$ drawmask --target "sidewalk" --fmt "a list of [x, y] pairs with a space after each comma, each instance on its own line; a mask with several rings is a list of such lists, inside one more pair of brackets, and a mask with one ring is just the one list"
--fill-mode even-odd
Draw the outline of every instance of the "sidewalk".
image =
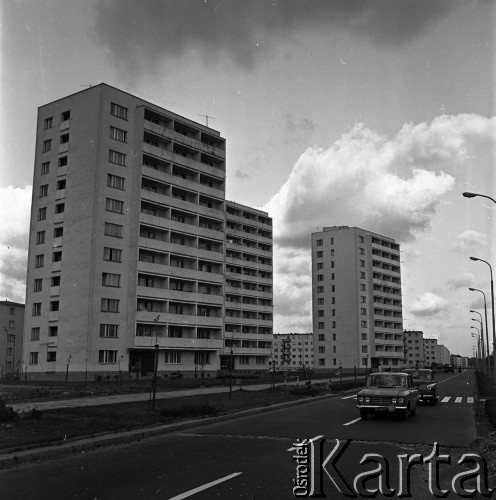
[[[141, 393], [77, 398], [60, 400], [50, 400], [12, 404], [13, 409], [18, 412], [28, 411], [35, 408], [41, 411], [62, 408], [71, 408], [85, 406], [94, 406], [130, 402], [148, 401], [151, 397], [150, 392], [145, 392]], [[214, 387], [205, 387], [156, 392], [156, 400], [163, 399], [185, 397], [206, 394], [224, 393], [230, 391], [229, 386], [218, 386]], [[272, 387], [272, 383], [262, 383], [264, 384], [245, 385], [241, 386], [233, 385], [231, 390], [236, 391], [241, 389], [249, 391], [254, 391], [265, 390]], [[276, 387], [287, 385], [298, 385], [303, 386], [307, 380], [299, 380], [301, 381], [280, 382], [275, 384]], [[326, 384], [329, 379], [315, 379], [312, 384]], [[342, 377], [343, 382], [354, 381], [354, 376]], [[333, 379], [331, 383], [336, 384], [341, 380]], [[363, 377], [357, 377], [357, 381], [363, 379]]]

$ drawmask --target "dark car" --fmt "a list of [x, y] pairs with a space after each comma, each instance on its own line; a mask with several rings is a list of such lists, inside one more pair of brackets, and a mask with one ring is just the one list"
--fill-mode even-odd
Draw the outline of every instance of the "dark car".
[[434, 406], [437, 402], [437, 385], [434, 381], [434, 372], [429, 369], [408, 369], [404, 372], [411, 375], [413, 382], [415, 386], [419, 391], [419, 401], [423, 402], [427, 402]]
[[380, 372], [370, 374], [367, 379], [366, 387], [358, 392], [357, 399], [357, 407], [360, 412], [360, 417], [365, 420], [369, 414], [395, 414], [399, 415], [405, 419], [410, 415], [415, 416], [419, 393], [413, 384], [413, 380], [409, 374], [405, 373], [392, 373]]
[[453, 365], [449, 364], [447, 364], [443, 366], [443, 369], [445, 373], [454, 373], [454, 369]]

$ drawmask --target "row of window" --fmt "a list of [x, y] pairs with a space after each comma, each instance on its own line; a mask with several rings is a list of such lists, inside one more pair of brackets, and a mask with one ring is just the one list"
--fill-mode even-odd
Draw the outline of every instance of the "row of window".
[[[118, 350], [99, 350], [99, 363], [104, 364], [113, 364], [117, 363]], [[33, 366], [38, 365], [39, 361], [39, 352], [30, 352], [29, 360], [29, 364]], [[57, 354], [56, 351], [47, 351], [47, 362], [56, 362], [57, 358]]]

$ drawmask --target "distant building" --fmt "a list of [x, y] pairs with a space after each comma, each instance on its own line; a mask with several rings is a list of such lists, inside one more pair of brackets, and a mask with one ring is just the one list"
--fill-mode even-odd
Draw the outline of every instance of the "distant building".
[[404, 330], [405, 348], [405, 368], [424, 368], [425, 366], [424, 346], [423, 337], [423, 332], [416, 330]]
[[314, 366], [313, 359], [313, 333], [290, 333], [288, 334], [275, 334], [273, 337], [273, 366], [275, 370], [289, 370], [294, 371], [302, 369], [309, 370], [313, 370]]
[[450, 363], [456, 368], [460, 368], [464, 369], [469, 367], [469, 358], [467, 357], [463, 357], [459, 355], [451, 355], [450, 358]]
[[437, 345], [436, 356], [436, 363], [441, 365], [450, 364], [451, 362], [449, 349], [443, 345], [439, 344]]
[[426, 368], [429, 368], [434, 364], [438, 363], [437, 358], [438, 351], [437, 348], [437, 339], [427, 338], [423, 338], [424, 348], [424, 362]]
[[400, 247], [393, 239], [355, 227], [336, 226], [324, 227], [322, 231], [312, 233], [312, 298], [315, 371], [327, 371], [341, 367], [346, 368], [400, 369], [404, 363], [404, 351], [401, 290]]
[[25, 304], [5, 300], [0, 302], [0, 376], [2, 380], [7, 379], [20, 377], [22, 372], [22, 367], [21, 362], [22, 358], [23, 338]]

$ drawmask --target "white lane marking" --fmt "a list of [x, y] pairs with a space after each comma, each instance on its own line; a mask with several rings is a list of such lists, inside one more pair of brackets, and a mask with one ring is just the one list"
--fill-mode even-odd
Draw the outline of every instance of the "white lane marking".
[[341, 399], [344, 400], [354, 398], [358, 397], [357, 396], [355, 393], [354, 395], [342, 397]]
[[456, 403], [461, 403], [463, 398], [461, 397], [456, 397], [455, 402]]
[[444, 397], [441, 402], [443, 403], [447, 402], [452, 398], [450, 397]]
[[194, 495], [199, 492], [203, 491], [222, 482], [229, 480], [243, 473], [241, 472], [237, 472], [224, 477], [198, 487], [171, 498], [168, 500], [181, 500], [189, 497]]
[[357, 422], [358, 421], [362, 420], [360, 419], [362, 418], [358, 418], [356, 419], [355, 419], [349, 422], [343, 424], [343, 426], [347, 426]]
[[474, 401], [474, 397], [467, 397], [467, 403], [472, 403], [473, 405]]
[[[314, 441], [323, 437], [324, 437], [323, 435], [319, 435], [317, 436], [316, 436], [307, 441], [309, 443], [313, 442]], [[297, 449], [297, 448], [298, 447], [294, 446], [290, 448], [286, 451], [293, 451]]]

